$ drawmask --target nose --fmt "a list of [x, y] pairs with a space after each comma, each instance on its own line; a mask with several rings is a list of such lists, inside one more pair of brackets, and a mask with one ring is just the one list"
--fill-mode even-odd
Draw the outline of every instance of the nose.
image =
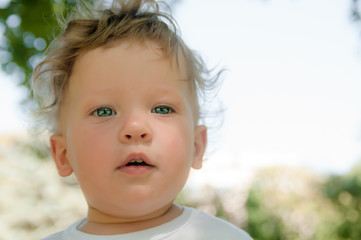
[[137, 143], [144, 142], [142, 143], [150, 142], [152, 139], [152, 132], [150, 127], [147, 122], [146, 118], [137, 116], [139, 117], [131, 117], [126, 120], [120, 132], [120, 136], [119, 137], [121, 142], [125, 144], [132, 143]]

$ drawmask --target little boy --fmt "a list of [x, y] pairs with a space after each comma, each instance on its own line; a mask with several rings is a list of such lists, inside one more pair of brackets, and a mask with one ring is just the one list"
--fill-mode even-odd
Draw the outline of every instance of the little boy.
[[173, 201], [184, 186], [191, 168], [200, 169], [207, 142], [207, 128], [199, 124], [199, 98], [213, 83], [213, 79], [206, 79], [208, 73], [201, 60], [183, 42], [177, 34], [171, 17], [159, 11], [156, 1], [120, 1], [114, 1], [109, 9], [96, 10], [85, 4], [79, 5], [78, 12], [73, 14], [63, 33], [54, 40], [48, 50], [46, 59], [34, 69], [33, 85], [34, 95], [38, 98], [40, 106], [39, 111], [49, 124], [51, 153], [59, 173], [63, 177], [75, 174], [88, 205], [88, 217], [78, 221], [65, 230], [45, 238], [51, 240], [145, 239], [251, 239], [247, 233], [224, 221], [193, 209], [177, 205]]

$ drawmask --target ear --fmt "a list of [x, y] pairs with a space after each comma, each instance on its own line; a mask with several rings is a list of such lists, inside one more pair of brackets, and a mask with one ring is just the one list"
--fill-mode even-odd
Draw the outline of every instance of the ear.
[[203, 125], [199, 125], [201, 126], [196, 126], [195, 129], [194, 134], [195, 132], [194, 141], [194, 154], [193, 159], [192, 166], [194, 169], [198, 169], [202, 168], [203, 158], [205, 151], [207, 143], [207, 128]]
[[56, 165], [59, 175], [63, 177], [66, 177], [72, 174], [73, 170], [69, 161], [67, 157], [67, 150], [65, 137], [59, 134], [55, 134], [50, 137], [50, 142], [51, 154], [54, 161]]

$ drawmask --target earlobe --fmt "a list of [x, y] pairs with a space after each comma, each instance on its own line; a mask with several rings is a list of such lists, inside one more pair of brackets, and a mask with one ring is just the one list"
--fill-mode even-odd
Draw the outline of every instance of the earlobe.
[[59, 134], [55, 134], [50, 137], [50, 144], [51, 154], [54, 161], [56, 165], [58, 172], [60, 176], [65, 177], [69, 176], [73, 171], [73, 170], [69, 161], [67, 157], [67, 151], [65, 138], [61, 135]]
[[194, 169], [198, 169], [202, 168], [203, 160], [203, 158], [205, 151], [207, 143], [207, 129], [204, 125], [200, 125], [195, 128], [194, 145], [194, 153], [192, 166]]

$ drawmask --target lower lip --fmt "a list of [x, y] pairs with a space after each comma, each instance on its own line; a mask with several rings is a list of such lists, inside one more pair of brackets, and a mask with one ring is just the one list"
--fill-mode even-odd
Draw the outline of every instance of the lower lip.
[[118, 168], [118, 170], [127, 174], [134, 175], [141, 175], [146, 173], [152, 169], [154, 167], [150, 166], [125, 166]]

